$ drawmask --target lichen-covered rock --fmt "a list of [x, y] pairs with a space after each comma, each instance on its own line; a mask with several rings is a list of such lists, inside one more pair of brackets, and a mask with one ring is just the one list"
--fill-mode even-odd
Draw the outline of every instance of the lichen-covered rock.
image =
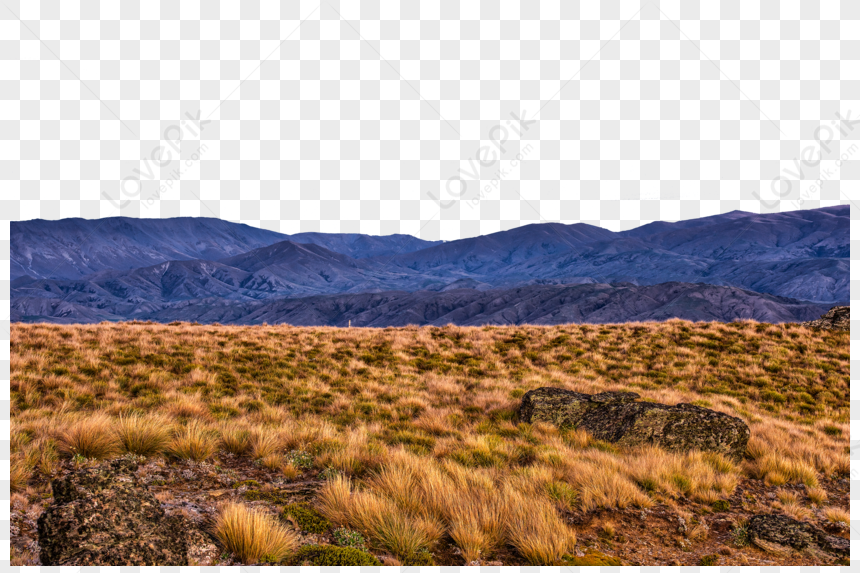
[[84, 468], [52, 481], [53, 503], [40, 517], [37, 524], [41, 564], [49, 565], [187, 565], [187, 535], [191, 527], [187, 520], [178, 516], [166, 516], [158, 501], [135, 476], [137, 464], [124, 458], [98, 467]]
[[761, 514], [751, 517], [748, 524], [749, 535], [752, 542], [772, 550], [773, 544], [780, 548], [790, 548], [815, 554], [834, 554], [838, 556], [844, 556], [849, 554], [850, 548], [849, 540], [839, 537], [829, 535], [810, 524], [779, 514]]
[[639, 395], [631, 392], [608, 392], [592, 395], [555, 388], [545, 387], [529, 391], [523, 396], [519, 412], [520, 420], [528, 423], [540, 421], [560, 426], [570, 426], [584, 429], [596, 438], [626, 446], [653, 444], [672, 450], [698, 450], [719, 452], [738, 459], [744, 454], [750, 435], [749, 427], [739, 418], [689, 404], [670, 405], [638, 401]]
[[850, 306], [838, 306], [832, 308], [820, 318], [816, 320], [801, 323], [802, 326], [831, 330], [850, 330]]

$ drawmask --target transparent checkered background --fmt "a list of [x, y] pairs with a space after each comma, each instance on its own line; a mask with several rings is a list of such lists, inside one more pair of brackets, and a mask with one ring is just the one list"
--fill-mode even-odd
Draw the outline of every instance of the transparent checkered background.
[[[0, 0], [0, 216], [4, 221], [36, 218], [213, 216], [291, 233], [305, 231], [415, 234], [426, 239], [456, 239], [541, 221], [587, 222], [619, 231], [655, 220], [678, 220], [740, 209], [764, 213], [859, 201], [860, 110], [860, 0], [746, 1], [555, 1], [331, 2], [187, 1], [121, 2]], [[0, 357], [0, 471], [9, 475], [9, 306], [3, 306]], [[2, 481], [0, 511], [0, 561], [9, 562], [9, 481]], [[9, 300], [9, 227], [2, 225], [0, 299]], [[852, 458], [852, 481], [860, 468]]]

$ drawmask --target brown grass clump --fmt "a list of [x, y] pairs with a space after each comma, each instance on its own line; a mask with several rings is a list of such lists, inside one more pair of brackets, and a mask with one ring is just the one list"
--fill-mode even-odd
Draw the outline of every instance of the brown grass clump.
[[827, 501], [828, 497], [827, 491], [820, 487], [806, 487], [806, 493], [810, 500], [814, 505], [821, 506]]
[[251, 457], [255, 459], [262, 459], [277, 454], [282, 448], [282, 442], [278, 433], [267, 429], [257, 429], [252, 432], [250, 436], [249, 443]]
[[509, 487], [505, 492], [505, 501], [508, 509], [506, 526], [509, 542], [533, 565], [553, 565], [576, 544], [576, 534], [562, 521], [554, 508], [547, 502], [541, 502]]
[[657, 491], [674, 497], [685, 496], [695, 500], [710, 503], [719, 499], [721, 495], [729, 495], [737, 485], [737, 470], [729, 459], [714, 453], [689, 452], [683, 453], [667, 452], [655, 447], [646, 447], [636, 455], [628, 457], [627, 472], [645, 491]]
[[235, 455], [241, 455], [246, 453], [250, 447], [250, 433], [245, 427], [238, 427], [231, 425], [225, 425], [220, 430], [220, 445], [222, 449]]
[[107, 416], [103, 414], [97, 414], [90, 417], [77, 419], [60, 435], [58, 440], [61, 452], [69, 457], [76, 456], [92, 459], [105, 459], [118, 453], [119, 444], [115, 435], [113, 421]]
[[122, 448], [126, 452], [147, 457], [162, 453], [166, 448], [171, 436], [171, 422], [166, 417], [160, 416], [127, 415], [118, 417], [116, 428], [117, 436]]
[[830, 522], [841, 526], [842, 527], [846, 528], [850, 527], [850, 513], [843, 508], [835, 507], [827, 507], [822, 512], [825, 518]]
[[349, 479], [343, 476], [338, 476], [327, 481], [320, 490], [317, 497], [318, 509], [328, 520], [337, 525], [342, 527], [350, 525], [350, 508], [352, 492], [352, 487]]
[[203, 461], [210, 458], [216, 451], [217, 443], [212, 431], [198, 420], [193, 420], [174, 432], [174, 436], [167, 445], [166, 452], [176, 458], [197, 461]]
[[229, 503], [221, 507], [213, 527], [215, 536], [226, 549], [233, 553], [244, 563], [254, 564], [261, 563], [279, 563], [294, 551], [299, 546], [299, 540], [295, 533], [272, 517], [259, 510], [249, 508], [243, 504]]
[[24, 459], [23, 455], [13, 455], [10, 464], [10, 488], [12, 492], [22, 491], [26, 489], [29, 478], [30, 479], [32, 472], [32, 468], [27, 465]]
[[640, 487], [628, 477], [621, 473], [620, 464], [611, 454], [594, 455], [590, 460], [581, 461], [571, 465], [567, 470], [567, 479], [574, 484], [579, 492], [579, 505], [582, 510], [589, 511], [599, 508], [614, 508], [623, 509], [631, 506], [636, 507], [648, 507], [652, 506], [652, 501]]

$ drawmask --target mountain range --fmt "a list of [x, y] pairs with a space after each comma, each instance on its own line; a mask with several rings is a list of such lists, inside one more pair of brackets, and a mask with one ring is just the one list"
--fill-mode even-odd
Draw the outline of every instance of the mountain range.
[[768, 322], [808, 320], [849, 299], [849, 206], [771, 214], [731, 213], [677, 222], [656, 222], [620, 233], [585, 224], [538, 223], [483, 236], [446, 242], [421, 240], [413, 236], [306, 233], [290, 235], [210, 218], [140, 219], [129, 218], [38, 220], [11, 223], [12, 321], [87, 322], [125, 319], [241, 323], [342, 324], [381, 326], [408, 324], [470, 324], [598, 322], [684, 318], [695, 320], [732, 320], [746, 317]]

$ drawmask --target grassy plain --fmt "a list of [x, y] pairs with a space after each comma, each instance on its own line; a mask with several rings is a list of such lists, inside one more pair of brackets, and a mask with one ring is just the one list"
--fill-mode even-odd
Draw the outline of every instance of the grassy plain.
[[[358, 532], [372, 552], [391, 563], [476, 562], [584, 564], [594, 557], [591, 548], [611, 553], [625, 526], [612, 513], [668, 506], [690, 522], [685, 543], [703, 543], [709, 537], [706, 514], [725, 503], [738, 515], [732, 534], [743, 533], [743, 512], [738, 506], [738, 487], [780, 493], [777, 502], [750, 497], [748, 513], [764, 504], [772, 510], [823, 522], [847, 519], [847, 506], [828, 498], [827, 483], [849, 472], [849, 334], [790, 325], [673, 322], [605, 325], [356, 329], [132, 323], [67, 326], [14, 324], [11, 331], [12, 447], [12, 489], [18, 496], [46, 489], [49, 478], [64, 467], [131, 453], [170, 464], [240, 459], [282, 480], [320, 479], [310, 505], [341, 532]], [[737, 416], [749, 423], [752, 435], [744, 461], [699, 452], [671, 453], [652, 448], [621, 449], [576, 430], [518, 423], [517, 410], [522, 394], [545, 385], [589, 393], [622, 389], [662, 403], [689, 402]], [[276, 523], [231, 504], [222, 510], [216, 539], [246, 562], [258, 560], [264, 549], [255, 539], [234, 539], [254, 529], [242, 519], [263, 523], [279, 561], [299, 543]], [[578, 526], [583, 515], [600, 515], [595, 541]], [[732, 551], [753, 552], [740, 541]], [[443, 557], [447, 547], [459, 557]]]

